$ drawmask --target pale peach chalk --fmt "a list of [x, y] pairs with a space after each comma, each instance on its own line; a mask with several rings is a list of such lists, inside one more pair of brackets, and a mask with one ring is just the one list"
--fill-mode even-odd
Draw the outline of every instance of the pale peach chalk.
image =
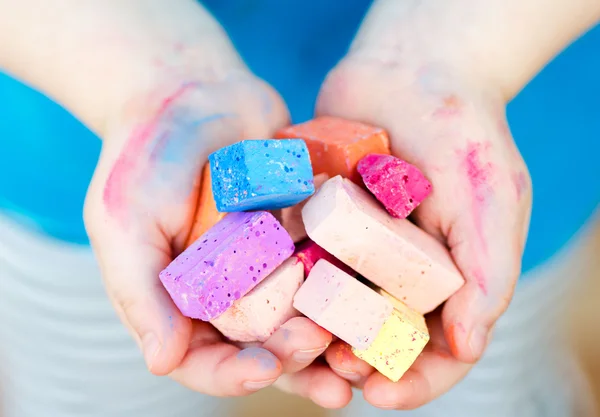
[[424, 314], [433, 310], [458, 290], [465, 282], [445, 247], [432, 237], [407, 220], [392, 218], [372, 196], [349, 180], [336, 176], [326, 182], [304, 207], [302, 213], [305, 226], [309, 237], [318, 244], [357, 272], [418, 312]]
[[198, 201], [198, 205], [191, 231], [189, 235], [185, 247], [189, 246], [213, 226], [221, 220], [227, 213], [218, 212], [213, 195], [211, 185], [210, 167], [209, 163], [206, 163], [203, 169], [200, 187], [200, 193]]
[[358, 349], [365, 349], [369, 347], [379, 332], [386, 320], [392, 315], [393, 309], [392, 304], [382, 296], [332, 264], [322, 258], [315, 264], [305, 282], [296, 293], [293, 304], [296, 309], [319, 325], [350, 345]]
[[287, 260], [250, 292], [245, 296], [233, 303], [231, 307], [211, 322], [222, 334], [232, 341], [247, 342], [264, 342], [283, 324], [290, 319], [301, 314], [293, 306], [293, 299], [295, 294], [304, 280], [304, 265], [294, 257]]
[[[282, 209], [278, 219], [283, 226], [290, 235], [294, 243], [300, 242], [308, 237], [302, 219], [302, 209], [308, 200], [308, 199], [294, 206]], [[316, 190], [326, 181], [330, 178], [325, 172], [314, 176], [314, 185]]]

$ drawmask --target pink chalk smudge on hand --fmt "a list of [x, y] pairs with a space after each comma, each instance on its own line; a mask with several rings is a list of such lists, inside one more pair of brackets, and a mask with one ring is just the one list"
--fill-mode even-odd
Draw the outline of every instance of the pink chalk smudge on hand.
[[[489, 162], [485, 162], [486, 157], [485, 153], [491, 148], [491, 143], [468, 142], [466, 150], [459, 152], [461, 165], [469, 185], [469, 190], [471, 197], [471, 215], [473, 219], [475, 231], [482, 249], [485, 254], [487, 251], [487, 242], [483, 230], [483, 219], [485, 211], [488, 206], [490, 197], [493, 195], [493, 189], [491, 184], [493, 173], [493, 165]], [[485, 278], [483, 271], [479, 269], [473, 273], [478, 285], [483, 292], [487, 293]]]
[[359, 163], [357, 169], [362, 177], [364, 183], [369, 190], [384, 206], [393, 217], [404, 219], [432, 192], [432, 185], [417, 167], [391, 155], [371, 154], [364, 157]]
[[[118, 220], [125, 227], [130, 219], [128, 206], [136, 195], [145, 193], [157, 199], [160, 193], [163, 199], [173, 202], [189, 198], [195, 182], [195, 172], [199, 170], [201, 162], [199, 156], [203, 147], [200, 135], [203, 124], [229, 116], [217, 113], [203, 118], [200, 110], [179, 102], [185, 94], [190, 93], [200, 85], [195, 82], [189, 82], [182, 85], [162, 102], [152, 117], [134, 128], [119, 156], [115, 162], [105, 184], [103, 199], [108, 214]], [[142, 189], [147, 185], [150, 189]]]
[[480, 268], [478, 268], [473, 271], [472, 272], [473, 277], [478, 286], [484, 295], [488, 294], [485, 276], [483, 270]]
[[195, 85], [191, 84], [185, 84], [174, 93], [163, 101], [155, 117], [148, 123], [136, 127], [133, 131], [123, 150], [114, 164], [106, 182], [103, 195], [103, 200], [108, 213], [112, 216], [121, 219], [121, 221], [126, 221], [125, 215], [126, 199], [129, 190], [132, 184], [134, 177], [139, 176], [139, 172], [149, 161], [142, 156], [149, 153], [148, 148], [156, 133], [158, 123], [171, 104], [185, 93], [190, 88]]

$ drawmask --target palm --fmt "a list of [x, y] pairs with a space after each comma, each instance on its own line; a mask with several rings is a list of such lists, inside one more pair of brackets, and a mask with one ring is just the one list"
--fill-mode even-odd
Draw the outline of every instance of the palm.
[[[399, 383], [393, 384], [378, 374], [371, 375], [365, 382], [365, 396], [374, 404], [397, 404], [408, 408], [425, 403], [444, 392], [460, 379], [480, 356], [488, 341], [488, 335], [495, 320], [506, 308], [519, 272], [520, 260], [527, 229], [531, 199], [527, 170], [513, 142], [507, 127], [501, 98], [454, 77], [452, 73], [436, 66], [423, 66], [415, 68], [399, 63], [388, 64], [364, 60], [350, 56], [331, 73], [322, 89], [317, 112], [364, 122], [385, 128], [390, 134], [393, 153], [420, 168], [433, 184], [433, 192], [414, 213], [413, 220], [423, 229], [447, 245], [453, 258], [466, 280], [466, 285], [448, 300], [442, 308], [428, 317], [432, 340], [426, 350]], [[364, 364], [353, 363], [347, 365], [366, 375], [370, 372]]]
[[102, 270], [108, 293], [124, 323], [128, 326], [144, 353], [148, 366], [153, 373], [161, 375], [168, 374], [190, 388], [217, 396], [243, 395], [271, 384], [283, 372], [294, 372], [308, 366], [294, 359], [295, 352], [325, 348], [332, 336], [300, 318], [286, 323], [298, 337], [288, 338], [276, 333], [264, 345], [270, 350], [254, 348], [243, 350], [226, 342], [210, 324], [187, 319], [179, 312], [158, 280], [159, 272], [182, 250], [196, 210], [200, 172], [210, 152], [245, 138], [268, 137], [287, 123], [287, 111], [283, 103], [271, 88], [248, 73], [237, 73], [221, 79], [199, 82], [192, 80], [170, 80], [152, 93], [138, 98], [121, 111], [115, 123], [111, 126], [86, 202], [86, 224]]

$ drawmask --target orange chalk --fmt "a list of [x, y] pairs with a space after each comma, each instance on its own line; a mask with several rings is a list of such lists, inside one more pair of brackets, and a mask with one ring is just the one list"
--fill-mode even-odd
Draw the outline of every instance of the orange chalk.
[[210, 167], [207, 162], [202, 172], [202, 177], [200, 187], [200, 193], [193, 225], [185, 246], [187, 247], [190, 245], [225, 216], [228, 213], [222, 213], [217, 210], [215, 201], [213, 197], [211, 184]]
[[307, 122], [287, 127], [282, 129], [276, 133], [275, 137], [280, 139], [291, 138], [299, 138], [305, 141], [309, 150], [314, 175], [325, 173], [332, 177], [339, 175], [348, 178], [357, 184], [362, 184], [362, 180], [356, 169], [358, 162], [365, 156], [371, 153], [390, 154], [389, 138], [385, 130], [380, 128], [361, 123], [328, 116], [323, 116]]

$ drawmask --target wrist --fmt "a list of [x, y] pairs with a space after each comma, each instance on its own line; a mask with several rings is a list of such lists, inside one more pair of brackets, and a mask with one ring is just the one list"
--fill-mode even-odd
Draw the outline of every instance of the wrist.
[[[199, 80], [212, 79], [228, 72], [243, 69], [244, 65], [218, 23], [195, 0], [180, 0], [172, 3], [159, 0], [134, 0], [125, 2], [109, 0], [103, 2], [72, 0], [62, 0], [57, 4], [50, 5], [40, 0], [26, 0], [20, 3], [0, 3], [0, 17], [4, 11], [10, 17], [9, 26], [0, 29], [0, 67], [4, 67], [13, 75], [43, 92], [64, 106], [102, 137], [105, 126], [115, 109], [120, 108], [133, 97], [154, 89], [155, 84], [165, 84], [168, 80], [192, 78]], [[38, 8], [38, 13], [30, 14], [28, 8]], [[11, 27], [10, 22], [20, 23]]]
[[507, 102], [555, 55], [600, 18], [600, 2], [593, 0], [492, 0], [484, 2], [477, 0], [450, 0], [443, 2], [432, 0], [376, 0], [353, 44], [349, 55], [364, 60], [377, 60], [394, 64], [409, 65], [420, 63], [446, 67], [452, 72], [473, 83], [479, 83], [487, 88], [499, 90]]

